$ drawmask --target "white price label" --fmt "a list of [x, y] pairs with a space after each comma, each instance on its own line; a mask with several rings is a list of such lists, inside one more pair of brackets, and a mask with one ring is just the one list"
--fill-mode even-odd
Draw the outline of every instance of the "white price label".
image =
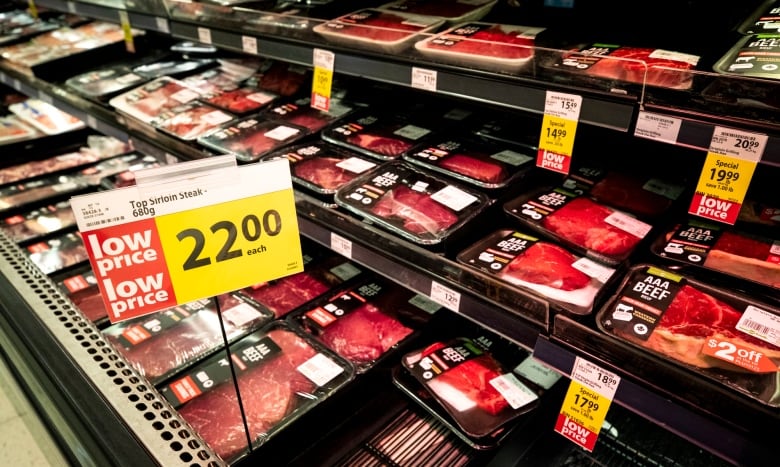
[[155, 21], [157, 30], [162, 33], [169, 34], [170, 30], [169, 23], [167, 18], [160, 17], [156, 17]]
[[676, 144], [682, 123], [682, 119], [641, 111], [640, 111], [635, 129], [635, 136], [654, 140], [667, 143]]
[[298, 371], [309, 379], [318, 386], [323, 386], [329, 382], [344, 371], [342, 367], [326, 356], [319, 353], [297, 367]]
[[715, 127], [712, 139], [710, 145], [709, 152], [726, 156], [732, 156], [741, 159], [754, 162], [759, 162], [762, 156], [768, 140], [768, 135], [721, 127]]
[[462, 294], [432, 280], [430, 296], [431, 300], [453, 311], [459, 311], [461, 298]]
[[98, 123], [96, 118], [92, 115], [87, 115], [87, 125], [92, 128], [95, 129], [97, 129]]
[[314, 48], [313, 53], [313, 63], [314, 67], [320, 68], [331, 71], [334, 71], [335, 55], [333, 52], [327, 50]]
[[576, 381], [603, 396], [611, 400], [613, 399], [620, 381], [620, 377], [616, 374], [600, 367], [580, 357], [576, 357], [574, 366], [571, 375], [571, 379]]
[[412, 87], [429, 91], [436, 92], [437, 88], [437, 72], [434, 70], [412, 67], [411, 84]]
[[348, 258], [352, 259], [352, 242], [349, 240], [335, 233], [331, 233], [330, 245], [332, 250]]
[[553, 116], [573, 121], [578, 121], [582, 104], [582, 96], [578, 95], [550, 91], [546, 92], [544, 113]]
[[209, 28], [199, 27], [197, 29], [198, 39], [201, 43], [208, 44], [212, 44], [211, 30]]
[[258, 54], [258, 50], [257, 39], [251, 36], [242, 36], [242, 50], [246, 53], [256, 55]]

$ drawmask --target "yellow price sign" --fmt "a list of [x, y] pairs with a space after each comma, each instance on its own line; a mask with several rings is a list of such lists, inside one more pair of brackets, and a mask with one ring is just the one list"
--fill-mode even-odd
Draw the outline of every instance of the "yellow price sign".
[[328, 111], [330, 107], [330, 102], [333, 78], [333, 74], [335, 59], [335, 53], [321, 49], [314, 49], [313, 54], [313, 60], [314, 68], [311, 98], [311, 107], [324, 111]]
[[570, 168], [574, 142], [582, 101], [581, 96], [548, 91], [545, 102], [545, 110], [538, 147], [537, 160], [537, 166], [543, 168], [567, 174]]
[[34, 0], [29, 0], [28, 3], [28, 10], [32, 18], [36, 19], [36, 21], [39, 17], [39, 15], [38, 10]]
[[[304, 269], [288, 160], [284, 159], [236, 167], [233, 156], [227, 156], [234, 166], [208, 172], [210, 161], [196, 161], [173, 164], [183, 174], [180, 178], [158, 177], [163, 183], [144, 185], [145, 170], [136, 174], [138, 186], [73, 197], [71, 203], [85, 246], [111, 321], [116, 322], [296, 273]], [[192, 176], [192, 167], [193, 163], [204, 175]], [[216, 163], [226, 161], [218, 155]]]

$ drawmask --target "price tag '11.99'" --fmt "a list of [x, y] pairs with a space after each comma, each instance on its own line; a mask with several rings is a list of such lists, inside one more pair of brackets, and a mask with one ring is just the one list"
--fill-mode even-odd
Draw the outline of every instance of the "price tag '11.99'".
[[570, 169], [574, 140], [582, 102], [582, 96], [549, 91], [546, 92], [545, 107], [537, 155], [537, 166], [557, 172], [568, 174]]
[[211, 158], [136, 172], [137, 186], [78, 196], [70, 199], [110, 320], [116, 322], [300, 272], [304, 269], [288, 160], [282, 159], [236, 167], [234, 156], [219, 156]]
[[320, 110], [325, 111], [329, 111], [335, 59], [335, 54], [329, 51], [315, 48], [313, 51], [313, 63], [314, 67], [311, 100], [311, 107]]
[[766, 135], [720, 127], [716, 127], [713, 135], [708, 153], [688, 213], [705, 218], [733, 225], [736, 221], [757, 164], [761, 159], [768, 139]]

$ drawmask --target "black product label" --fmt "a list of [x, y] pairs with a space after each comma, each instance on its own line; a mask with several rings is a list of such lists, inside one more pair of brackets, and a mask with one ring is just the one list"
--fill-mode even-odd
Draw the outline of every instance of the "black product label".
[[432, 351], [425, 355], [408, 370], [420, 381], [424, 383], [433, 379], [440, 375], [457, 368], [460, 364], [479, 357], [484, 354], [484, 350], [481, 346], [470, 339], [464, 338], [459, 338]]
[[578, 196], [576, 193], [562, 188], [555, 188], [555, 189], [547, 191], [518, 205], [513, 206], [509, 206], [509, 210], [516, 216], [524, 220], [534, 223], [538, 223], [544, 218], [552, 214]]
[[185, 319], [192, 316], [193, 312], [185, 306], [176, 306], [150, 315], [145, 317], [141, 320], [125, 326], [120, 335], [117, 336], [118, 341], [127, 348], [137, 345], [169, 329], [178, 325]]
[[619, 297], [611, 307], [611, 312], [606, 317], [605, 326], [621, 331], [625, 334], [632, 335], [643, 341], [647, 340], [685, 282], [684, 278], [660, 269], [649, 266], [645, 271], [635, 273], [626, 284]]
[[663, 248], [658, 254], [661, 256], [693, 264], [700, 265], [704, 263], [708, 253], [713, 247], [723, 232], [722, 228], [715, 225], [702, 222], [691, 221], [677, 227], [671, 234]]
[[377, 282], [371, 282], [360, 285], [354, 289], [339, 295], [324, 305], [311, 310], [305, 313], [307, 320], [320, 330], [322, 330], [342, 317], [359, 308], [365, 304], [372, 301], [385, 290], [382, 284]]
[[512, 232], [508, 234], [494, 239], [481, 246], [478, 248], [470, 250], [467, 254], [463, 256], [462, 261], [485, 272], [493, 274], [500, 274], [503, 270], [513, 259], [522, 254], [529, 248], [536, 243], [540, 239], [517, 232]]
[[575, 53], [567, 54], [563, 56], [561, 64], [562, 66], [577, 72], [585, 71], [596, 63], [602, 58], [611, 54], [622, 46], [610, 44], [593, 44]]
[[[161, 388], [161, 392], [172, 405], [176, 408], [221, 384], [232, 380], [232, 374], [228, 357], [224, 357], [216, 359], [212, 359], [196, 368], [184, 376]], [[266, 336], [259, 339], [253, 339], [237, 344], [233, 349], [230, 357], [237, 375], [262, 364], [283, 351], [270, 337]]]

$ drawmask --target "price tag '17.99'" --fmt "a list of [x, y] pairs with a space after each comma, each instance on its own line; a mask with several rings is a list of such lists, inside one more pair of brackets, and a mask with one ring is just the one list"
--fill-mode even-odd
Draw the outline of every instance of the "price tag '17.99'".
[[582, 102], [582, 96], [549, 91], [546, 92], [545, 107], [537, 155], [537, 166], [557, 172], [568, 174], [570, 169], [574, 140]]
[[313, 62], [314, 68], [311, 100], [311, 107], [323, 111], [328, 111], [330, 107], [330, 102], [334, 68], [335, 62], [335, 54], [329, 51], [315, 48], [313, 51]]
[[[78, 196], [70, 199], [110, 320], [116, 322], [296, 273], [304, 270], [288, 160], [282, 159], [237, 167], [232, 156], [211, 158], [136, 172], [137, 186]], [[156, 178], [166, 183], [145, 182]]]
[[757, 164], [761, 159], [768, 139], [766, 135], [720, 127], [716, 127], [712, 139], [708, 153], [688, 213], [705, 218], [733, 225], [736, 221]]

